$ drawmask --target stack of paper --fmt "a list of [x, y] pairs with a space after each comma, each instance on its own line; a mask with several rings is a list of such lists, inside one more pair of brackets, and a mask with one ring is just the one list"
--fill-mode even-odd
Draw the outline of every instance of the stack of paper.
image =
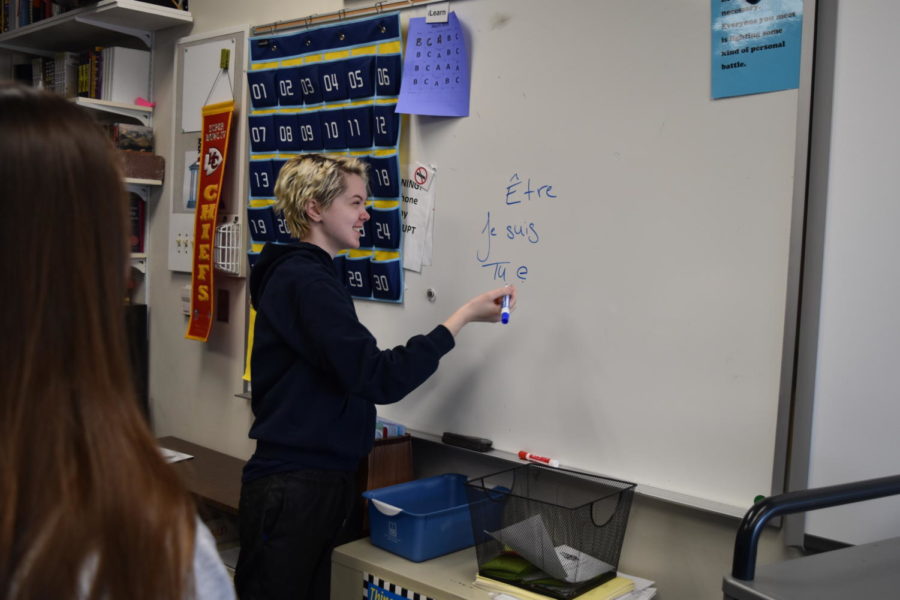
[[[577, 600], [649, 600], [655, 596], [657, 591], [652, 581], [620, 573], [617, 577], [600, 585], [577, 597]], [[508, 584], [478, 575], [473, 585], [490, 593], [494, 600], [553, 600], [551, 597], [539, 594]]]

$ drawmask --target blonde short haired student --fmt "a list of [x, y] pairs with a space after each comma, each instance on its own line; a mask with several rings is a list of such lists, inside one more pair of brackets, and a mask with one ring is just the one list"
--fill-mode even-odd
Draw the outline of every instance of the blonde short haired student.
[[5, 283], [0, 321], [0, 563], [0, 598], [15, 600], [58, 598], [117, 600], [233, 599], [234, 591], [209, 531], [197, 519], [191, 497], [165, 462], [139, 408], [128, 361], [124, 304], [129, 263], [127, 201], [118, 154], [90, 115], [67, 99], [14, 84], [0, 84], [0, 267]]
[[376, 405], [397, 402], [436, 372], [440, 358], [455, 346], [454, 338], [470, 321], [500, 322], [502, 297], [509, 294], [514, 308], [517, 294], [513, 286], [497, 288], [472, 298], [427, 334], [412, 336], [405, 345], [383, 350], [357, 317], [353, 302], [334, 266], [333, 257], [344, 248], [358, 248], [368, 214], [365, 205], [367, 197], [367, 165], [356, 158], [313, 154], [293, 158], [283, 166], [276, 184], [277, 205], [297, 242], [285, 245], [267, 244], [253, 269], [250, 284], [252, 302], [257, 312], [251, 363], [253, 423], [249, 436], [257, 440], [256, 450], [244, 469], [240, 506], [241, 550], [235, 580], [241, 600], [281, 598], [326, 600], [329, 596], [331, 552], [356, 500], [354, 471], [373, 446]]

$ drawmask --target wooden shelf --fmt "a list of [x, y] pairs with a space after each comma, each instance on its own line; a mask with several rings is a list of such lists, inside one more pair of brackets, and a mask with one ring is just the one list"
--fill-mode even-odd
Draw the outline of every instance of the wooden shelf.
[[219, 509], [232, 514], [237, 514], [240, 492], [242, 471], [245, 461], [224, 454], [175, 437], [163, 437], [158, 440], [159, 446], [192, 455], [194, 458], [171, 464], [186, 486], [195, 496]]
[[192, 23], [191, 12], [134, 0], [100, 0], [97, 4], [72, 10], [50, 18], [0, 34], [0, 48], [38, 55], [48, 55], [60, 51], [76, 51], [90, 46], [127, 45], [151, 47], [153, 32], [179, 25]]

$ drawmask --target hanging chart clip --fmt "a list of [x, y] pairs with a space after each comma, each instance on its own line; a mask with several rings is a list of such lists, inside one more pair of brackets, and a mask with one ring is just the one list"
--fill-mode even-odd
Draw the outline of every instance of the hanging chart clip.
[[450, 2], [448, 0], [444, 2], [437, 2], [428, 6], [426, 9], [426, 23], [446, 23], [449, 21], [450, 7]]
[[[230, 48], [221, 48], [219, 57], [218, 70], [210, 88], [209, 92], [203, 105], [208, 105], [213, 97], [217, 86], [224, 72], [228, 86], [226, 90], [228, 99], [234, 100], [233, 89], [233, 85], [230, 74]], [[274, 51], [274, 43], [272, 48]]]

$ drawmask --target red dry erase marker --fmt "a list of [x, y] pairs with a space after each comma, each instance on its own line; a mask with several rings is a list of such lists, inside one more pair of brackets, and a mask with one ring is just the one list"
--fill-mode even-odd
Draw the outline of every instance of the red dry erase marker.
[[518, 452], [518, 455], [520, 459], [532, 461], [548, 465], [552, 467], [559, 467], [560, 465], [558, 460], [536, 455], [527, 452], [523, 450]]

